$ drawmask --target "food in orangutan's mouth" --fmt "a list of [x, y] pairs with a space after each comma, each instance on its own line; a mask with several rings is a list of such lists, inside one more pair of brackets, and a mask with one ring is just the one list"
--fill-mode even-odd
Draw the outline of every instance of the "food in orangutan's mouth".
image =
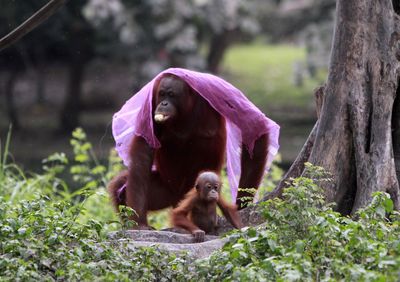
[[154, 116], [154, 120], [157, 122], [161, 122], [165, 121], [168, 117], [169, 116], [161, 114], [157, 114]]

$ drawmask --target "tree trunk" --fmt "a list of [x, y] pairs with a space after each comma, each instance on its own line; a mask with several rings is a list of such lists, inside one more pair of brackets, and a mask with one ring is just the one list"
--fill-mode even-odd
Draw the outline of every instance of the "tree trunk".
[[209, 52], [207, 58], [207, 68], [211, 73], [218, 74], [219, 72], [220, 65], [223, 59], [225, 52], [232, 42], [235, 35], [238, 31], [236, 30], [223, 30], [222, 32], [217, 34], [213, 34], [211, 40]]
[[396, 171], [397, 179], [399, 183], [400, 181], [400, 86], [398, 83], [396, 97], [393, 109], [393, 116], [392, 120], [393, 132], [393, 144], [394, 156]]
[[40, 62], [39, 65], [36, 69], [35, 73], [36, 81], [36, 103], [40, 105], [42, 105], [44, 104], [46, 99], [45, 96], [45, 74], [44, 67]]
[[79, 118], [81, 106], [82, 86], [83, 82], [84, 70], [84, 64], [79, 60], [79, 56], [75, 57], [77, 58], [73, 58], [72, 62], [69, 63], [69, 68], [67, 89], [66, 98], [61, 114], [61, 130], [65, 132], [69, 133], [76, 128], [79, 124]]
[[14, 131], [15, 130], [19, 130], [20, 128], [20, 124], [17, 111], [16, 108], [14, 98], [14, 91], [15, 83], [18, 77], [19, 71], [17, 70], [11, 70], [10, 76], [9, 77], [6, 82], [5, 89], [6, 104], [7, 112], [10, 121], [13, 126]]
[[[85, 72], [85, 68], [93, 56], [94, 48], [93, 41], [94, 43], [93, 31], [89, 24], [84, 19], [80, 13], [77, 19], [71, 23], [70, 30], [70, 52], [68, 57], [69, 61], [68, 68], [69, 71], [66, 97], [60, 119], [60, 129], [68, 134], [79, 125], [79, 117], [81, 110], [81, 100], [84, 77]], [[78, 10], [79, 6], [71, 6], [71, 9], [76, 8]]]
[[[350, 214], [369, 203], [373, 192], [384, 191], [390, 194], [396, 209], [400, 208], [399, 182], [400, 152], [400, 110], [399, 93], [400, 55], [400, 19], [394, 10], [392, 0], [338, 0], [337, 4], [335, 33], [332, 49], [328, 78], [324, 92], [324, 99], [315, 137], [308, 161], [324, 168], [332, 174], [333, 182], [321, 184], [326, 192], [327, 201], [336, 201], [338, 211], [344, 214]], [[291, 170], [297, 170], [293, 177], [301, 175], [302, 169], [297, 169], [300, 165], [295, 163]]]

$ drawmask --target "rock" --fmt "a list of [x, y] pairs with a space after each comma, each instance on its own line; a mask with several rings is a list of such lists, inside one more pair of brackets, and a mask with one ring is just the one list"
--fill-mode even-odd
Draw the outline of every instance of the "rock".
[[216, 239], [200, 243], [179, 244], [171, 243], [159, 243], [153, 242], [137, 241], [126, 244], [130, 250], [134, 250], [139, 247], [157, 247], [164, 250], [178, 254], [176, 255], [183, 254], [187, 254], [193, 258], [198, 259], [205, 258], [211, 255], [211, 253], [222, 248], [225, 243], [227, 239]]
[[[112, 239], [118, 239], [127, 238], [131, 239], [135, 241], [146, 242], [164, 243], [179, 244], [187, 244], [194, 243], [193, 235], [189, 234], [182, 234], [168, 231], [138, 230], [128, 230], [124, 231], [113, 232], [108, 235]], [[219, 238], [218, 236], [206, 235], [204, 240], [207, 241], [214, 240]]]
[[[136, 248], [143, 247], [157, 247], [164, 250], [178, 254], [186, 253], [194, 259], [198, 259], [207, 257], [213, 252], [222, 248], [228, 239], [217, 236], [210, 235], [206, 235], [205, 242], [199, 243], [195, 243], [192, 234], [188, 234], [185, 230], [174, 228], [169, 228], [163, 231], [147, 230], [130, 230], [114, 232], [110, 233], [109, 236], [113, 243], [120, 247], [130, 249], [126, 251], [132, 251]], [[239, 211], [243, 223], [247, 226], [249, 225], [254, 226], [262, 223], [262, 217], [255, 206], [252, 206]], [[218, 218], [218, 234], [223, 234], [232, 230], [233, 228], [231, 224], [224, 218]]]
[[[132, 251], [140, 247], [155, 247], [178, 254], [187, 254], [193, 258], [196, 259], [204, 258], [208, 256], [216, 250], [221, 249], [224, 244], [226, 243], [227, 239], [217, 237], [219, 236], [206, 235], [205, 242], [199, 243], [194, 243], [192, 234], [182, 234], [166, 231], [133, 230], [128, 230], [126, 231], [113, 232], [109, 234], [114, 244], [121, 246], [123, 245]], [[127, 239], [133, 239], [132, 240], [127, 241]]]
[[[261, 214], [258, 209], [257, 205], [252, 205], [250, 206], [245, 208], [239, 211], [239, 214], [244, 225], [245, 226], [256, 226], [261, 224], [265, 221], [264, 220]], [[234, 229], [233, 227], [225, 218], [219, 217], [218, 220], [218, 234], [224, 234]]]

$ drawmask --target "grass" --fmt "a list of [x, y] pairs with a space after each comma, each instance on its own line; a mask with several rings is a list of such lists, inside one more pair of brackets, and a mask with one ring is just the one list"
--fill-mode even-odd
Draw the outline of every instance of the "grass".
[[257, 105], [264, 110], [271, 109], [271, 104], [278, 107], [290, 105], [291, 106], [306, 107], [312, 100], [313, 89], [322, 83], [326, 74], [326, 71], [320, 71], [316, 78], [311, 78], [305, 75], [303, 86], [299, 87], [294, 84], [294, 76], [293, 67], [295, 63], [305, 64], [306, 54], [305, 49], [301, 47], [289, 45], [267, 45], [260, 43], [255, 43], [250, 45], [238, 45], [230, 48], [225, 57], [223, 65], [224, 72], [229, 76], [232, 76], [231, 81], [239, 88]]

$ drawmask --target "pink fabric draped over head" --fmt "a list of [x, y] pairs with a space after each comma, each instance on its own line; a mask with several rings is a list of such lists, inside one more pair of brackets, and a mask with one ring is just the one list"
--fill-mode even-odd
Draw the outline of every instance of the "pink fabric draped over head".
[[254, 144], [257, 139], [262, 135], [268, 133], [269, 142], [266, 170], [268, 170], [272, 161], [278, 150], [279, 146], [278, 140], [280, 127], [273, 121], [265, 116], [255, 105], [251, 103], [243, 93], [232, 85], [219, 77], [206, 73], [197, 72], [179, 68], [171, 68], [162, 72], [151, 81], [145, 85], [142, 89], [126, 102], [119, 112], [114, 115], [112, 127], [113, 133], [116, 143], [116, 150], [126, 166], [129, 166], [129, 147], [135, 135], [143, 137], [150, 146], [154, 148], [158, 148], [162, 145], [154, 134], [153, 128], [152, 109], [152, 97], [155, 84], [163, 75], [170, 74], [177, 76], [183, 80], [200, 95], [218, 112], [225, 118], [226, 122], [227, 135], [226, 154], [226, 164], [227, 172], [232, 194], [232, 199], [236, 199], [239, 179], [241, 172], [241, 156], [242, 143], [252, 156]]

